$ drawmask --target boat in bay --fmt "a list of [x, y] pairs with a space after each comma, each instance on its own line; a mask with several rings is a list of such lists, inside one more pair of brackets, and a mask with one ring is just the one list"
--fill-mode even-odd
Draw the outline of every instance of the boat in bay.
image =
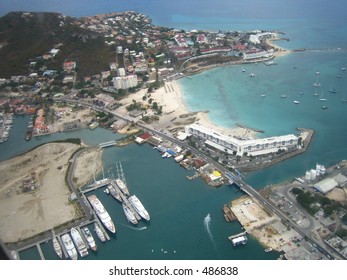
[[81, 257], [84, 257], [88, 255], [88, 251], [86, 246], [79, 231], [75, 228], [72, 228], [71, 231], [71, 235], [74, 242]]
[[135, 211], [143, 218], [148, 221], [150, 220], [150, 216], [147, 211], [144, 207], [140, 200], [134, 195], [132, 196], [130, 196], [128, 200], [129, 200], [130, 204], [134, 207]]
[[267, 248], [263, 251], [267, 252], [271, 252], [273, 249], [270, 247]]
[[138, 222], [138, 220], [136, 218], [134, 213], [133, 212], [126, 203], [124, 203], [122, 204], [123, 210], [128, 221], [132, 223], [133, 224], [137, 224]]
[[318, 74], [316, 80], [313, 84], [314, 87], [320, 87], [321, 85], [318, 80]]
[[78, 258], [77, 250], [76, 249], [74, 243], [73, 243], [71, 238], [69, 234], [67, 232], [66, 234], [62, 235], [61, 239], [62, 239], [63, 244], [67, 252], [69, 257], [73, 260], [77, 260]]
[[115, 225], [114, 224], [109, 214], [106, 210], [103, 205], [100, 201], [96, 196], [97, 195], [92, 195], [87, 197], [94, 210], [99, 218], [103, 224], [110, 232], [115, 233], [116, 231]]
[[84, 227], [82, 230], [82, 231], [84, 235], [86, 240], [87, 240], [88, 244], [89, 245], [91, 250], [93, 251], [97, 251], [97, 246], [93, 236], [90, 231], [88, 227]]
[[97, 235], [101, 242], [105, 242], [106, 240], [106, 238], [104, 234], [99, 225], [95, 222], [94, 227], [95, 225], [95, 231]]
[[248, 240], [246, 235], [244, 235], [230, 239], [232, 243], [233, 246], [241, 245], [245, 245], [246, 244]]
[[300, 104], [300, 101], [296, 100], [294, 100], [293, 103], [296, 104]]

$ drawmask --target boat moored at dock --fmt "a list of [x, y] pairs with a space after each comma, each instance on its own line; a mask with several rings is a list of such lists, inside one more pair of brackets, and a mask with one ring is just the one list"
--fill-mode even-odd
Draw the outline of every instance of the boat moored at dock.
[[89, 245], [91, 250], [96, 251], [97, 251], [97, 246], [93, 236], [90, 231], [88, 227], [84, 227], [82, 230], [83, 233]]
[[129, 195], [129, 191], [127, 187], [124, 182], [120, 179], [119, 178], [115, 180], [116, 183], [119, 188], [125, 195]]
[[110, 232], [115, 233], [116, 231], [115, 225], [114, 224], [109, 214], [104, 207], [100, 201], [96, 196], [97, 195], [92, 195], [87, 197], [94, 210], [99, 218], [103, 224]]
[[123, 203], [122, 206], [123, 206], [123, 210], [128, 221], [132, 223], [133, 224], [137, 224], [138, 222], [137, 218], [136, 218], [134, 213], [133, 212], [126, 203]]
[[130, 203], [134, 208], [139, 215], [143, 218], [148, 221], [150, 220], [150, 217], [147, 211], [144, 207], [143, 205], [138, 198], [134, 195], [132, 196], [130, 196], [128, 200], [129, 200]]
[[101, 242], [105, 242], [106, 240], [106, 238], [103, 232], [97, 223], [94, 224], [95, 228], [95, 231], [97, 235]]
[[88, 251], [86, 246], [82, 238], [82, 237], [79, 232], [76, 228], [72, 228], [71, 231], [71, 235], [74, 242], [81, 257], [84, 257], [88, 255]]
[[53, 233], [52, 244], [53, 242], [53, 247], [55, 252], [61, 260], [62, 258], [62, 249], [60, 244], [56, 236]]
[[246, 236], [247, 235], [243, 235], [235, 238], [232, 238], [231, 241], [233, 246], [241, 245], [245, 245], [246, 244], [248, 240]]
[[62, 235], [61, 239], [62, 239], [64, 246], [67, 252], [69, 257], [73, 260], [77, 260], [78, 258], [77, 251], [75, 247], [69, 234], [67, 233], [63, 235]]

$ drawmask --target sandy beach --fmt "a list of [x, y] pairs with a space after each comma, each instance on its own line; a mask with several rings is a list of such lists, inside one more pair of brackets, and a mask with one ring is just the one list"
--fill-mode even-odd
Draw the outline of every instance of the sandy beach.
[[[199, 124], [220, 133], [231, 136], [238, 136], [254, 138], [257, 133], [249, 129], [237, 127], [229, 128], [221, 127], [210, 121], [207, 111], [191, 112], [188, 109], [184, 101], [183, 92], [178, 81], [174, 80], [175, 81], [166, 82], [164, 87], [162, 87], [154, 91], [151, 95], [153, 102], [157, 102], [159, 106], [163, 107], [162, 114], [157, 121], [150, 123], [156, 129], [173, 133], [180, 131], [184, 131], [185, 126], [194, 123]], [[123, 115], [128, 113], [125, 107], [134, 100], [137, 102], [147, 103], [147, 101], [143, 101], [143, 96], [147, 94], [147, 89], [143, 89], [138, 92], [130, 95], [120, 102], [125, 105], [118, 108], [116, 112]], [[147, 114], [151, 114], [150, 109]]]

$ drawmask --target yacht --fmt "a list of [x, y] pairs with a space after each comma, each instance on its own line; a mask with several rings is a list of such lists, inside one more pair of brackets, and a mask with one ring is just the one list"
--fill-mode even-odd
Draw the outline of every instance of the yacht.
[[60, 244], [56, 236], [53, 233], [52, 244], [53, 242], [53, 247], [55, 252], [61, 260], [62, 258], [62, 249]]
[[89, 246], [90, 246], [91, 250], [96, 251], [97, 251], [97, 246], [95, 242], [94, 238], [91, 233], [88, 227], [84, 227], [82, 230], [83, 233], [87, 241]]
[[116, 183], [119, 188], [125, 195], [129, 195], [129, 191], [127, 187], [124, 182], [120, 179], [119, 178], [115, 180]]
[[138, 220], [136, 218], [134, 213], [133, 212], [126, 203], [123, 203], [122, 206], [123, 206], [123, 210], [128, 221], [132, 223], [133, 224], [137, 224], [138, 222]]
[[150, 216], [147, 211], [142, 204], [138, 198], [134, 195], [132, 196], [130, 196], [128, 200], [129, 200], [130, 203], [141, 217], [148, 221], [150, 220]]
[[95, 221], [94, 227], [95, 225], [95, 231], [97, 235], [101, 242], [105, 242], [106, 240], [105, 234], [103, 232], [97, 223]]
[[116, 231], [115, 225], [114, 224], [109, 214], [104, 207], [100, 201], [96, 196], [97, 195], [92, 195], [88, 197], [88, 199], [89, 201], [97, 215], [103, 224], [110, 232], [115, 233]]
[[72, 228], [71, 231], [71, 235], [74, 242], [81, 257], [89, 256], [88, 255], [88, 251], [86, 246], [79, 231], [75, 228]]
[[77, 251], [75, 247], [69, 234], [67, 233], [63, 235], [62, 235], [61, 239], [62, 239], [64, 246], [67, 252], [69, 257], [73, 260], [77, 260], [78, 258]]

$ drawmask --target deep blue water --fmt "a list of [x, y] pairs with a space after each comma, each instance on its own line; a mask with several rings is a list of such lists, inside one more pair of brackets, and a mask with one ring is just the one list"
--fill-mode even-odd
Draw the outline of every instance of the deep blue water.
[[[325, 1], [321, 0], [263, 1], [250, 0], [240, 1], [221, 0], [209, 1], [169, 1], [149, 0], [145, 1], [129, 0], [120, 1], [60, 0], [43, 1], [33, 0], [3, 0], [0, 6], [0, 16], [12, 10], [43, 11], [53, 11], [78, 17], [116, 11], [135, 10], [149, 15], [155, 24], [185, 29], [230, 30], [247, 30], [262, 29], [283, 31], [290, 41], [278, 43], [287, 49], [306, 48], [318, 50], [292, 54], [276, 59], [279, 65], [267, 67], [262, 64], [247, 65], [247, 71], [257, 74], [253, 79], [242, 73], [239, 66], [212, 70], [181, 81], [187, 106], [193, 110], [209, 110], [212, 121], [222, 126], [231, 127], [240, 122], [248, 126], [265, 130], [265, 136], [294, 133], [297, 126], [316, 129], [314, 140], [308, 152], [270, 168], [247, 175], [247, 180], [257, 188], [301, 175], [317, 162], [328, 165], [345, 158], [347, 154], [346, 141], [347, 135], [345, 122], [347, 105], [341, 102], [346, 93], [346, 77], [335, 79], [341, 68], [346, 66], [347, 29], [346, 4], [343, 0]], [[184, 178], [189, 173], [170, 160], [164, 160], [148, 146], [131, 145], [124, 148], [112, 148], [105, 150], [104, 159], [105, 169], [113, 169], [115, 161], [122, 161], [127, 181], [132, 192], [137, 194], [151, 214], [152, 219], [149, 225], [141, 222], [135, 229], [127, 224], [118, 204], [100, 190], [97, 194], [116, 221], [118, 229], [117, 237], [104, 245], [98, 244], [100, 249], [96, 255], [90, 254], [89, 259], [275, 259], [278, 254], [266, 254], [257, 242], [251, 238], [245, 247], [233, 248], [225, 237], [241, 230], [237, 223], [229, 224], [224, 222], [221, 210], [223, 204], [240, 195], [235, 189], [227, 187], [216, 189], [208, 188], [201, 180], [189, 181]], [[43, 137], [27, 142], [23, 141], [27, 119], [16, 119], [10, 142], [0, 145], [0, 161], [52, 139], [80, 136], [87, 144], [95, 144], [118, 137], [110, 132], [100, 129], [94, 131], [84, 130], [77, 132]], [[328, 99], [328, 110], [322, 110], [320, 102], [313, 95], [316, 70], [321, 72], [319, 78], [322, 86], [318, 91]], [[37, 251], [34, 249], [20, 253], [23, 259], [38, 259]], [[55, 258], [48, 244], [43, 244], [43, 249], [48, 258]], [[339, 93], [329, 94], [330, 87], [335, 87]], [[207, 225], [204, 219], [210, 213], [211, 220]], [[285, 100], [279, 98], [283, 94], [289, 95]], [[292, 100], [300, 100], [300, 104], [294, 105]], [[168, 250], [168, 254], [163, 254], [161, 249]], [[261, 99], [260, 94], [267, 94]], [[299, 90], [305, 94], [299, 95]]]

